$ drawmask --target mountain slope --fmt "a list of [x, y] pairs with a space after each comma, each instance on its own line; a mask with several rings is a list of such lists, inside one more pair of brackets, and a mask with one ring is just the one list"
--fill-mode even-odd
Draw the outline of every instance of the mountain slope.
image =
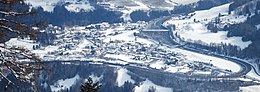
[[94, 10], [94, 7], [90, 5], [90, 4], [89, 0], [26, 0], [26, 3], [30, 5], [30, 8], [35, 8], [40, 7], [44, 9], [42, 10], [49, 12], [53, 12], [56, 5], [57, 6], [65, 4], [65, 7], [68, 11], [75, 12], [85, 11], [86, 12]]
[[[165, 25], [172, 25], [172, 24], [176, 25], [176, 30], [177, 34], [181, 36], [180, 38], [184, 38], [186, 41], [189, 40], [199, 41], [199, 40], [208, 45], [212, 43], [219, 44], [224, 43], [229, 44], [236, 45], [243, 49], [245, 49], [247, 46], [253, 42], [247, 41], [249, 42], [244, 42], [240, 39], [242, 39], [242, 37], [227, 37], [228, 31], [219, 30], [219, 31], [215, 33], [211, 31], [213, 30], [208, 29], [208, 24], [212, 22], [215, 22], [215, 19], [219, 17], [219, 14], [224, 15], [226, 15], [221, 17], [220, 18], [220, 24], [215, 24], [219, 26], [224, 25], [228, 22], [231, 23], [231, 21], [235, 23], [237, 23], [241, 22], [241, 21], [237, 21], [237, 19], [235, 19], [236, 15], [227, 15], [228, 13], [228, 8], [230, 4], [226, 4], [224, 5], [218, 6], [210, 9], [208, 10], [196, 11], [187, 15], [172, 18], [172, 20], [166, 22]], [[246, 17], [240, 17], [243, 22], [243, 18], [245, 21]]]

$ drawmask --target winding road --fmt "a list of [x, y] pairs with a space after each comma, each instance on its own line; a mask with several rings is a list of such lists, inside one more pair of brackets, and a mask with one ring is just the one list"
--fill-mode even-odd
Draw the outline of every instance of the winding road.
[[[166, 44], [166, 45], [181, 49], [193, 52], [198, 53], [205, 55], [212, 56], [219, 58], [225, 59], [235, 63], [239, 65], [241, 69], [240, 70], [240, 71], [229, 75], [223, 76], [215, 76], [217, 78], [236, 78], [244, 76], [249, 72], [250, 72], [252, 68], [253, 68], [256, 73], [256, 74], [260, 75], [257, 71], [255, 67], [251, 64], [242, 60], [240, 60], [238, 59], [225, 56], [217, 55], [219, 54], [210, 53], [210, 54], [207, 52], [200, 50], [193, 49], [185, 46], [186, 45], [182, 45], [178, 43], [173, 40], [174, 44], [175, 44], [177, 45], [170, 44]], [[166, 16], [150, 21], [147, 27], [146, 26], [146, 30], [151, 29], [165, 29], [167, 28], [163, 26], [163, 23], [171, 18], [173, 16]], [[210, 78], [214, 78], [214, 76], [206, 76], [206, 77]], [[195, 76], [190, 76], [193, 77], [202, 77], [197, 75]]]

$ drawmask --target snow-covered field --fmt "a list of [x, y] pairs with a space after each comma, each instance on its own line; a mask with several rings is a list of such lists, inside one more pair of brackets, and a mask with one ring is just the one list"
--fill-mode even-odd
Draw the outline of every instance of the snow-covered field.
[[29, 49], [29, 50], [33, 50], [33, 45], [37, 45], [38, 44], [32, 41], [34, 40], [29, 40], [14, 38], [11, 39], [7, 42], [5, 43], [9, 46], [17, 46]]
[[155, 92], [173, 92], [171, 88], [167, 88], [165, 87], [159, 86], [150, 81], [150, 80], [147, 79], [143, 82], [142, 82], [140, 86], [136, 86], [134, 89], [134, 92], [148, 92], [150, 88], [151, 89], [154, 88], [155, 90]]
[[208, 44], [213, 43], [225, 43], [229, 44], [230, 42], [230, 44], [238, 46], [242, 49], [247, 48], [245, 47], [249, 47], [247, 46], [253, 42], [249, 41], [245, 42], [242, 41], [242, 37], [227, 37], [228, 31], [219, 31], [218, 33], [214, 33], [210, 32], [209, 31], [206, 27], [205, 25], [198, 23], [193, 23], [195, 24], [190, 24], [187, 26], [182, 27], [184, 28], [180, 28], [183, 30], [178, 30], [178, 32], [176, 33], [180, 34], [180, 36], [185, 38], [186, 40], [190, 39], [192, 40], [199, 41], [199, 40]]
[[81, 3], [77, 2], [72, 2], [72, 3], [64, 7], [69, 11], [72, 12], [82, 12], [80, 11], [86, 12], [96, 9], [87, 2], [79, 2]]
[[64, 7], [69, 11], [74, 12], [86, 11], [90, 11], [94, 9], [94, 7], [90, 5], [91, 4], [87, 1], [89, 0], [79, 0], [81, 1], [77, 0], [25, 0], [26, 3], [32, 6], [29, 8], [33, 8], [42, 7], [44, 11], [53, 12], [54, 9], [56, 5], [58, 5], [60, 3], [70, 3]]
[[260, 28], [260, 24], [256, 25], [257, 29], [258, 31]]
[[140, 10], [154, 9], [156, 8], [157, 9], [170, 10], [174, 8], [174, 6], [181, 5], [189, 4], [194, 3], [200, 1], [198, 0], [112, 0], [108, 2], [110, 3], [110, 4], [114, 6], [124, 6], [130, 9], [139, 9], [137, 10], [142, 9]]
[[[194, 3], [200, 0], [110, 0], [112, 1], [104, 2], [99, 2], [102, 4], [108, 5], [109, 8], [116, 11], [122, 12], [124, 14], [121, 17], [126, 21], [131, 21], [130, 15], [133, 11], [142, 10], [146, 11], [153, 10], [173, 10], [175, 6], [189, 4]], [[117, 8], [120, 7], [122, 8]]]
[[250, 41], [244, 42], [242, 41], [242, 37], [227, 37], [227, 31], [218, 31], [217, 33], [213, 33], [208, 30], [206, 24], [207, 24], [211, 21], [214, 21], [217, 16], [218, 18], [219, 14], [225, 15], [227, 16], [224, 16], [220, 17], [222, 25], [223, 24], [232, 23], [230, 24], [238, 23], [242, 22], [246, 20], [246, 17], [244, 16], [238, 16], [234, 14], [228, 15], [228, 8], [230, 4], [226, 4], [220, 6], [214, 7], [208, 10], [195, 11], [194, 13], [189, 14], [190, 18], [182, 18], [186, 16], [173, 17], [172, 19], [171, 19], [165, 22], [164, 25], [175, 24], [176, 26], [176, 31], [179, 36], [180, 34], [180, 37], [187, 41], [189, 40], [198, 41], [200, 40], [201, 41], [208, 44], [212, 43], [216, 43], [220, 44], [221, 43], [225, 43], [234, 45], [238, 46], [242, 49], [246, 48], [249, 44], [253, 43]]
[[246, 75], [248, 76], [255, 79], [260, 80], [260, 76], [256, 74], [254, 70], [252, 70]]
[[129, 63], [137, 63], [141, 64], [145, 62], [143, 61], [139, 61], [131, 59], [134, 58], [133, 56], [129, 55], [121, 55], [111, 54], [107, 54], [103, 57], [113, 58], [123, 60]]
[[232, 62], [224, 59], [218, 58], [211, 56], [209, 56], [198, 53], [193, 52], [181, 49], [177, 49], [179, 48], [173, 50], [177, 51], [175, 52], [182, 53], [184, 55], [187, 61], [202, 61], [200, 62], [210, 63], [217, 67], [221, 69], [227, 69], [233, 71], [231, 72], [236, 72], [240, 71], [240, 66], [235, 63]]
[[[240, 66], [235, 63], [232, 62], [224, 59], [218, 58], [211, 56], [204, 55], [202, 54], [189, 51], [177, 48], [164, 48], [168, 50], [175, 51], [177, 53], [181, 53], [179, 54], [183, 55], [184, 60], [181, 60], [188, 63], [194, 63], [194, 61], [198, 61], [207, 63], [212, 64], [217, 68], [220, 69], [226, 70], [231, 70], [233, 72], [239, 72], [240, 70]], [[192, 71], [193, 70], [189, 68], [184, 66], [176, 66], [166, 65], [164, 62], [160, 61], [156, 61], [158, 62], [150, 63], [150, 67], [158, 69], [167, 68], [164, 70], [170, 72], [174, 73], [179, 72], [184, 73], [190, 71]], [[194, 72], [194, 74], [201, 74], [204, 72]], [[206, 73], [208, 74], [210, 73], [205, 71], [204, 74]]]
[[133, 31], [131, 31], [125, 32], [121, 34], [115, 36], [109, 37], [108, 36], [105, 40], [104, 38], [104, 42], [109, 42], [110, 40], [113, 41], [118, 40], [122, 40], [128, 42], [135, 41], [135, 39], [137, 43], [138, 42], [148, 44], [153, 44], [155, 43], [147, 39], [139, 38], [137, 36], [137, 39], [134, 35], [135, 32], [138, 33], [140, 32], [136, 30]]
[[[243, 92], [259, 92], [260, 90], [260, 85], [255, 85], [253, 86], [240, 87], [239, 89]], [[260, 80], [260, 77], [253, 71], [255, 70], [251, 70], [247, 75], [247, 76], [255, 79]]]
[[55, 84], [50, 86], [51, 87], [51, 91], [54, 92], [58, 92], [58, 91], [63, 89], [63, 90], [67, 89], [71, 89], [69, 88], [77, 82], [77, 80], [81, 79], [80, 78], [78, 74], [72, 78], [70, 78], [62, 80], [58, 80]]
[[[120, 17], [122, 18], [126, 21], [131, 21], [130, 15], [133, 11], [142, 10], [150, 10], [150, 8], [146, 5], [140, 2], [141, 1], [133, 0], [116, 0], [114, 1], [106, 2], [102, 2], [104, 5], [104, 3], [109, 5], [109, 8], [113, 10], [122, 12], [124, 14]], [[117, 6], [118, 8], [118, 6], [122, 6], [125, 8], [121, 9], [118, 10]]]
[[[75, 83], [76, 83], [81, 79], [82, 79], [77, 73], [74, 77], [65, 79], [58, 80], [54, 85], [50, 85], [51, 91], [54, 92], [59, 92], [59, 91], [68, 89], [69, 90], [71, 86], [75, 85]], [[93, 74], [89, 76], [91, 79], [92, 77], [92, 79], [94, 83], [99, 81], [102, 80], [103, 76], [104, 75], [97, 77], [99, 76], [96, 76]], [[86, 81], [89, 79], [87, 78], [84, 80]]]
[[181, 5], [194, 3], [199, 1], [201, 0], [163, 0], [166, 2], [177, 4], [183, 4]]
[[121, 87], [126, 83], [124, 82], [128, 82], [127, 81], [134, 84], [135, 82], [133, 79], [132, 80], [130, 75], [128, 75], [129, 71], [127, 69], [121, 68], [117, 70], [117, 78], [116, 82], [117, 80], [117, 84], [120, 88]]
[[260, 90], [260, 85], [258, 85], [254, 86], [242, 87], [238, 88], [243, 92], [259, 92]]

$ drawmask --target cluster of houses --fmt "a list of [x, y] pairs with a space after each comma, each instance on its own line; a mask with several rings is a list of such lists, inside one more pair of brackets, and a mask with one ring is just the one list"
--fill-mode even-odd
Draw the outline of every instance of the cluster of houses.
[[[85, 58], [96, 57], [104, 59], [107, 59], [107, 57], [103, 57], [107, 54], [124, 55], [131, 56], [131, 59], [135, 61], [142, 61], [146, 62], [148, 61], [152, 62], [163, 61], [165, 65], [184, 66], [188, 67], [192, 71], [185, 72], [185, 74], [191, 74], [194, 70], [201, 71], [211, 71], [213, 65], [211, 64], [200, 62], [199, 61], [192, 63], [183, 62], [184, 58], [180, 54], [173, 51], [162, 48], [162, 43], [156, 44], [148, 44], [136, 41], [112, 40], [104, 42], [103, 40], [110, 36], [115, 36], [123, 33], [126, 31], [137, 30], [140, 28], [144, 28], [146, 24], [145, 22], [140, 22], [132, 24], [130, 23], [124, 24], [120, 23], [116, 24], [110, 24], [106, 23], [94, 24], [84, 27], [73, 27], [62, 30], [65, 32], [59, 32], [57, 36], [57, 41], [56, 39], [54, 45], [59, 46], [58, 49], [47, 53], [50, 55], [54, 55], [55, 59], [55, 55], [60, 56], [71, 56], [69, 55], [77, 56], [80, 58]], [[143, 34], [154, 34], [158, 31], [151, 30], [140, 32]], [[170, 34], [165, 30], [161, 30], [162, 34]], [[114, 29], [111, 32], [107, 33], [107, 29]]]

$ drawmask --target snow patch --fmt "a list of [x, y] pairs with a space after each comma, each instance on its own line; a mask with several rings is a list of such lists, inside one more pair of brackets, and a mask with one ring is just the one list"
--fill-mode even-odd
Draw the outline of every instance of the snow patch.
[[79, 45], [78, 43], [78, 47], [81, 49], [82, 49], [86, 48], [84, 47], [91, 44], [91, 42], [86, 39], [81, 39], [83, 40]]
[[179, 30], [177, 31], [180, 31], [176, 33], [179, 33], [183, 38], [184, 36], [185, 40], [190, 40], [199, 41], [199, 40], [208, 44], [213, 43], [219, 43], [217, 44], [224, 43], [229, 43], [233, 45], [239, 46], [242, 49], [244, 49], [253, 42], [249, 41], [245, 42], [242, 41], [242, 37], [227, 37], [228, 31], [218, 31], [217, 33], [213, 33], [208, 30], [207, 30], [206, 26], [200, 23], [194, 23], [187, 26], [185, 26]]
[[[99, 76], [99, 77], [93, 74], [92, 74], [88, 77], [92, 78], [93, 82], [95, 83], [103, 79], [103, 75]], [[85, 79], [85, 82], [89, 80], [87, 79]]]
[[[47, 46], [47, 47], [35, 50], [32, 51], [32, 53], [34, 53], [41, 58], [45, 58], [43, 57], [48, 54], [50, 52], [58, 50], [59, 47], [57, 46]], [[27, 46], [27, 45], [26, 44], [26, 46]]]
[[65, 7], [68, 11], [75, 12], [82, 12], [80, 11], [86, 12], [91, 11], [95, 9], [93, 6], [91, 6], [89, 2], [76, 2], [78, 3], [73, 2], [73, 3], [66, 6]]
[[25, 48], [31, 50], [33, 50], [33, 46], [35, 45], [39, 45], [35, 43], [34, 44], [33, 40], [20, 39], [16, 38], [12, 38], [7, 42], [6, 43], [7, 45], [12, 46], [17, 46]]
[[127, 41], [128, 42], [138, 40], [136, 42], [144, 43], [149, 44], [153, 44], [155, 43], [151, 41], [146, 39], [140, 38], [135, 38], [134, 33], [136, 32], [137, 33], [140, 31], [135, 30], [134, 31], [130, 31], [117, 35], [111, 37], [107, 37], [105, 40], [104, 38], [104, 42], [109, 42], [110, 40], [115, 41], [116, 40], [120, 40]]
[[30, 9], [31, 8], [33, 8], [42, 7], [44, 11], [51, 12], [54, 10], [55, 5], [59, 2], [61, 1], [57, 0], [25, 0], [26, 3], [31, 5]]
[[180, 5], [190, 4], [198, 1], [200, 0], [111, 0], [107, 2], [99, 2], [99, 3], [104, 5], [110, 9], [116, 11], [122, 12], [124, 14], [120, 17], [123, 18], [125, 22], [131, 21], [131, 19], [129, 15], [133, 12], [139, 10], [147, 11], [152, 10], [173, 10], [174, 7]]
[[117, 85], [120, 87], [124, 85], [124, 83], [128, 81], [128, 82], [132, 83], [136, 83], [135, 82], [132, 78], [131, 80], [131, 76], [129, 75], [128, 74], [129, 71], [127, 69], [121, 68], [118, 70], [117, 71], [117, 77], [116, 82], [117, 80]]
[[161, 61], [157, 61], [155, 62], [150, 64], [150, 67], [157, 69], [161, 69], [165, 67], [167, 65], [163, 64], [165, 63]]
[[199, 1], [201, 0], [165, 0], [165, 2], [172, 3], [175, 5], [176, 4], [182, 4], [182, 5], [194, 3]]
[[78, 74], [76, 75], [72, 78], [70, 78], [63, 80], [58, 80], [54, 85], [50, 85], [51, 90], [52, 92], [54, 91], [58, 92], [57, 91], [64, 89], [70, 89], [70, 87], [74, 85], [77, 81], [77, 80], [81, 79], [80, 78]]
[[[124, 63], [122, 64], [130, 63], [134, 63], [143, 64], [147, 62], [151, 62], [150, 61], [146, 61], [136, 60], [132, 59], [135, 57], [131, 55], [119, 54], [120, 55], [114, 54], [107, 54], [103, 57], [113, 58], [118, 60], [120, 61], [116, 61], [113, 63], [117, 63], [115, 62], [120, 63]], [[110, 61], [108, 62], [113, 62], [111, 61]]]
[[204, 55], [202, 54], [189, 51], [176, 48], [176, 49], [173, 50], [175, 51], [184, 55], [185, 55], [186, 60], [189, 61], [198, 61], [208, 63], [210, 63], [219, 68], [223, 69], [227, 69], [232, 71], [233, 72], [239, 72], [240, 70], [240, 66], [237, 64], [227, 60], [211, 56]]
[[259, 30], [260, 28], [260, 24], [256, 25], [257, 30]]
[[149, 89], [153, 87], [155, 88], [156, 92], [173, 92], [171, 88], [167, 88], [165, 87], [159, 86], [150, 81], [150, 80], [147, 79], [143, 82], [142, 82], [140, 86], [136, 86], [134, 89], [134, 92], [148, 92]]
[[121, 17], [119, 18], [121, 18], [126, 22], [132, 21], [131, 16], [130, 17], [131, 11], [130, 13], [126, 12], [128, 13], [123, 13]]
[[179, 71], [179, 68], [177, 67], [170, 67], [165, 70], [165, 71], [173, 73], [175, 73]]
[[[217, 43], [218, 44], [223, 43], [230, 44], [238, 46], [242, 49], [244, 49], [249, 46], [248, 45], [252, 43], [251, 41], [244, 42], [242, 41], [242, 37], [227, 37], [227, 31], [218, 31], [217, 33], [213, 33], [208, 30], [206, 26], [210, 21], [215, 20], [216, 17], [220, 15], [218, 14], [226, 15], [222, 17], [221, 18], [221, 23], [224, 24], [233, 24], [242, 22], [246, 20], [246, 17], [240, 16], [239, 16], [232, 14], [228, 15], [228, 11], [230, 3], [229, 4], [225, 4], [220, 6], [214, 7], [208, 10], [195, 11], [195, 12], [189, 14], [190, 17], [186, 18], [183, 16], [174, 17], [170, 20], [167, 21], [163, 24], [166, 25], [172, 24], [176, 25], [176, 29], [175, 32], [187, 41], [188, 40], [197, 41], [201, 41], [207, 44], [213, 43]], [[200, 22], [195, 22], [198, 21]]]
[[252, 68], [251, 71], [246, 75], [248, 76], [255, 79], [260, 80], [260, 76], [256, 74], [256, 73]]
[[90, 11], [94, 9], [94, 7], [90, 5], [91, 4], [87, 1], [89, 0], [79, 0], [81, 1], [77, 0], [25, 0], [26, 3], [32, 6], [30, 7], [31, 9], [34, 8], [42, 7], [44, 11], [50, 12], [54, 12], [53, 11], [56, 5], [61, 4], [70, 3], [64, 7], [69, 11], [74, 12], [86, 11], [84, 12]]
[[260, 90], [260, 85], [255, 85], [257, 86], [252, 86], [242, 87], [238, 88], [242, 91], [240, 92], [259, 92]]

